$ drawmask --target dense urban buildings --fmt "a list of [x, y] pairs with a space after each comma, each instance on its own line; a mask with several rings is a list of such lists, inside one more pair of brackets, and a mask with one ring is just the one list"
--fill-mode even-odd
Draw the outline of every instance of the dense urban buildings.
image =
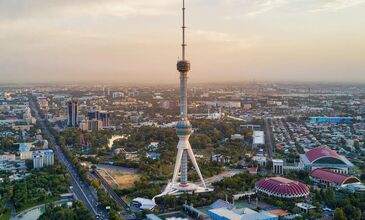
[[[162, 207], [170, 207], [168, 200], [172, 195], [181, 208], [187, 202], [186, 209], [202, 216], [220, 218], [230, 216], [234, 219], [242, 217], [291, 218], [298, 215], [303, 217], [318, 215], [324, 217], [334, 215], [336, 207], [340, 206], [340, 201], [325, 199], [321, 193], [340, 195], [345, 197], [360, 196], [365, 192], [363, 172], [365, 127], [363, 101], [364, 88], [347, 88], [348, 96], [337, 95], [337, 87], [329, 86], [312, 89], [311, 102], [302, 97], [305, 91], [290, 85], [265, 85], [257, 84], [226, 87], [199, 86], [193, 85], [189, 90], [188, 119], [190, 126], [175, 113], [180, 111], [177, 105], [161, 105], [162, 101], [180, 97], [180, 89], [175, 87], [158, 88], [152, 87], [110, 87], [110, 91], [123, 93], [123, 97], [103, 96], [102, 87], [85, 86], [75, 88], [64, 86], [36, 89], [31, 92], [13, 93], [7, 88], [9, 98], [0, 105], [1, 117], [0, 132], [1, 138], [0, 169], [8, 173], [4, 178], [16, 182], [32, 178], [32, 172], [43, 172], [59, 164], [55, 145], [38, 124], [44, 120], [57, 137], [58, 144], [87, 175], [88, 181], [100, 181], [122, 191], [114, 191], [121, 198], [128, 197], [137, 211], [150, 209], [163, 215]], [[168, 196], [166, 185], [173, 175], [173, 166], [176, 161], [178, 138], [173, 137], [176, 133], [185, 138], [186, 134], [190, 135], [191, 144], [194, 148], [194, 157], [205, 179], [206, 188], [215, 189], [215, 194], [205, 190], [197, 171], [190, 162], [176, 170], [176, 187], [180, 187], [181, 179], [200, 187], [199, 199], [192, 206], [182, 191], [172, 191]], [[79, 126], [69, 127], [68, 103], [72, 98], [78, 101], [78, 116]], [[336, 115], [340, 111], [352, 118], [352, 121], [312, 120], [308, 116]], [[228, 207], [214, 206], [205, 208], [220, 199], [229, 203]], [[361, 208], [354, 203], [353, 210], [345, 215], [355, 215]], [[228, 100], [240, 100], [241, 106], [230, 104]], [[40, 117], [36, 119], [35, 110], [39, 110]], [[294, 91], [300, 94], [286, 96]], [[225, 100], [220, 103], [208, 100]], [[220, 117], [211, 117], [216, 113]]]
[[[185, 1], [109, 0], [100, 1], [51, 1], [44, 3], [15, 1], [0, 3], [0, 80], [0, 220], [55, 220], [64, 219], [87, 220], [93, 219], [112, 220], [310, 220], [365, 220], [365, 99], [363, 47], [363, 0], [313, 1], [262, 0], [258, 1]], [[170, 30], [177, 16], [182, 2], [182, 34]], [[194, 18], [190, 28], [189, 40], [195, 50], [187, 51], [186, 18]], [[171, 74], [173, 66], [168, 64], [176, 55], [179, 75]], [[171, 44], [182, 36], [181, 47]], [[191, 68], [189, 57], [194, 58], [195, 68]], [[186, 11], [184, 2], [189, 2], [190, 11]]]

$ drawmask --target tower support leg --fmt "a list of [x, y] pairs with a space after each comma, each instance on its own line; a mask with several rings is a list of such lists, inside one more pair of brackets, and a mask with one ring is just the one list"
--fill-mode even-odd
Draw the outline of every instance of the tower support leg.
[[173, 177], [172, 181], [172, 185], [173, 187], [175, 183], [176, 183], [178, 175], [181, 165], [181, 161], [183, 153], [184, 150], [180, 148], [179, 147], [176, 159], [176, 161], [174, 169]]
[[202, 175], [200, 171], [200, 169], [198, 165], [193, 152], [191, 148], [190, 148], [188, 149], [187, 149], [189, 156], [193, 164], [195, 169], [198, 174], [201, 181], [204, 187], [205, 189], [206, 187], [206, 185]]

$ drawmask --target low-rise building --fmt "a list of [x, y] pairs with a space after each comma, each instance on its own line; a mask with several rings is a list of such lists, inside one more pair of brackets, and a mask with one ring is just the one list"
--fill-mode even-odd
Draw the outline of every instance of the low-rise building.
[[[344, 189], [349, 187], [350, 188], [357, 188], [360, 192], [360, 189], [364, 189], [364, 186], [360, 183], [362, 182], [356, 177], [346, 174], [337, 173], [330, 170], [324, 169], [320, 169], [320, 168], [312, 171], [309, 175], [310, 179], [314, 182], [322, 186], [329, 187], [333, 187], [338, 189], [342, 188]], [[361, 185], [363, 186], [362, 188]]]
[[152, 152], [148, 152], [147, 154], [146, 152], [146, 157], [150, 159], [154, 159], [152, 160], [159, 159], [160, 158], [160, 154], [158, 153]]
[[244, 140], [244, 136], [240, 134], [235, 134], [231, 135], [231, 140]]
[[253, 146], [256, 147], [256, 146], [265, 144], [265, 140], [264, 131], [253, 131]]
[[222, 154], [216, 154], [212, 156], [212, 160], [213, 162], [224, 163], [228, 163], [230, 162], [230, 158]]
[[152, 142], [147, 146], [145, 148], [146, 150], [151, 151], [155, 151], [159, 149], [159, 142]]
[[258, 171], [258, 167], [249, 167], [251, 168], [247, 168], [248, 173], [253, 175], [257, 175]]
[[209, 214], [210, 219], [215, 220], [267, 220], [278, 220], [279, 216], [272, 214], [268, 212], [264, 211], [257, 212], [249, 208], [237, 209], [230, 210], [224, 207], [222, 208], [212, 209], [208, 211], [208, 216]]
[[18, 151], [19, 149], [20, 159], [23, 160], [32, 159], [32, 153], [31, 148], [32, 148], [35, 146], [31, 143], [21, 143], [20, 142], [19, 147]]
[[284, 161], [281, 159], [272, 159], [273, 166], [272, 171], [275, 174], [283, 174]]
[[135, 208], [137, 208], [141, 210], [153, 210], [156, 206], [155, 202], [152, 200], [147, 199], [143, 198], [136, 198], [131, 202], [131, 206]]
[[307, 203], [302, 203], [302, 202], [300, 203], [296, 203], [296, 207], [297, 207], [303, 212], [307, 213], [311, 212], [311, 211], [316, 209], [316, 207], [312, 205]]
[[257, 162], [259, 166], [264, 167], [265, 167], [267, 163], [267, 159], [265, 155], [264, 156], [264, 152], [263, 149], [260, 149], [257, 154], [258, 155], [253, 156], [252, 160]]
[[15, 161], [16, 157], [16, 155], [14, 154], [4, 153], [6, 154], [0, 154], [0, 161]]

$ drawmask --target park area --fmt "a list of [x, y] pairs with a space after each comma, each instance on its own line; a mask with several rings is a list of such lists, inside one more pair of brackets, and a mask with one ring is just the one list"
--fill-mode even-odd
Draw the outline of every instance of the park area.
[[117, 166], [105, 165], [100, 164], [96, 167], [99, 173], [108, 183], [108, 184], [114, 188], [121, 189], [128, 189], [134, 186], [134, 183], [140, 179], [140, 175], [138, 174], [137, 173], [137, 169], [126, 168]]

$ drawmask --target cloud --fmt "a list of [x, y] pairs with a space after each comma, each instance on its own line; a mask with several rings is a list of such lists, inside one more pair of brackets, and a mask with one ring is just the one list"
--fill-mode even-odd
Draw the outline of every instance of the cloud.
[[289, 2], [289, 0], [254, 0], [256, 1], [248, 0], [222, 0], [225, 6], [232, 8], [233, 6], [233, 10], [238, 9], [240, 10], [240, 13], [235, 15], [236, 14], [230, 14], [224, 17], [224, 19], [229, 20], [241, 19], [248, 16], [250, 17], [254, 17], [259, 15], [264, 14], [273, 10], [284, 6], [293, 2]]
[[81, 11], [87, 15], [100, 16], [108, 16], [125, 17], [137, 15], [152, 16], [157, 16], [169, 14], [173, 14], [170, 6], [174, 6], [177, 1], [175, 0], [156, 0], [152, 1], [140, 0], [126, 0], [124, 1], [107, 1], [105, 2], [101, 1], [95, 4], [90, 5], [90, 7]]
[[32, 1], [0, 1], [0, 19], [18, 19], [37, 18], [65, 16], [72, 16], [76, 17], [87, 16], [106, 16], [125, 17], [137, 15], [156, 16], [170, 14], [174, 6], [180, 2], [179, 0], [122, 0], [124, 1], [116, 0], [64, 0], [60, 1], [56, 0], [34, 0]]
[[247, 17], [247, 16], [254, 17], [261, 15], [286, 6], [290, 6], [290, 10], [295, 10], [299, 12], [312, 12], [333, 11], [337, 11], [348, 8], [358, 6], [365, 3], [365, 0], [254, 0], [256, 1], [248, 0], [221, 0], [226, 5], [232, 6], [241, 10], [239, 14], [230, 14], [224, 17], [227, 20], [241, 19]]
[[365, 0], [329, 0], [322, 2], [322, 4], [317, 8], [311, 9], [310, 12], [314, 12], [331, 11], [337, 11], [343, 9], [352, 7], [365, 3]]
[[237, 36], [222, 32], [218, 32], [202, 30], [193, 30], [191, 34], [193, 38], [195, 37], [215, 43], [219, 45], [227, 46], [231, 46], [235, 48], [242, 49], [247, 49], [252, 47], [258, 44], [258, 43], [262, 38], [262, 36], [257, 36], [244, 38], [238, 37]]
[[258, 1], [257, 0], [258, 4], [255, 9], [247, 13], [248, 16], [254, 16], [268, 12], [274, 9], [282, 6], [287, 4], [288, 2], [288, 0], [260, 0], [262, 1]]

